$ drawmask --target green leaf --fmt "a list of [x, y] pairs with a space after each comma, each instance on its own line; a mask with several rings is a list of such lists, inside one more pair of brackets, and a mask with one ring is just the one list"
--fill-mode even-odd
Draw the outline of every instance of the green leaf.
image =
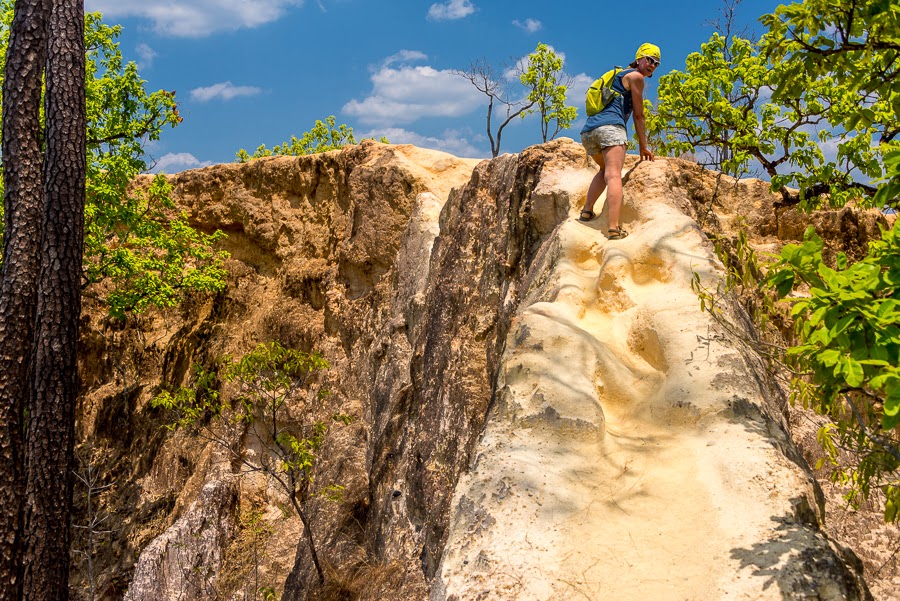
[[841, 353], [839, 351], [832, 349], [828, 349], [818, 354], [818, 359], [826, 366], [830, 367], [836, 365], [841, 357]]
[[824, 306], [815, 310], [809, 317], [807, 321], [808, 325], [815, 326], [819, 324], [825, 317], [828, 312], [833, 308], [828, 306]]
[[848, 357], [843, 363], [843, 373], [845, 374], [847, 383], [851, 386], [856, 388], [861, 387], [864, 381], [864, 371], [862, 365], [854, 359]]
[[900, 500], [898, 500], [897, 496], [891, 495], [887, 499], [885, 504], [884, 519], [887, 524], [898, 520], [898, 510], [900, 510]]
[[794, 302], [791, 312], [791, 317], [795, 318], [802, 314], [808, 310], [809, 305], [808, 301], [801, 301]]
[[863, 365], [870, 365], [872, 366], [887, 367], [891, 365], [888, 361], [876, 359], [866, 359], [864, 360], [859, 360], [859, 363]]
[[786, 269], [782, 269], [777, 271], [769, 278], [768, 283], [770, 286], [774, 286], [778, 296], [782, 298], [786, 296], [792, 291], [795, 281], [794, 273], [791, 271]]
[[839, 319], [835, 325], [831, 328], [831, 332], [832, 336], [836, 336], [842, 333], [855, 321], [856, 317], [855, 315], [848, 315]]

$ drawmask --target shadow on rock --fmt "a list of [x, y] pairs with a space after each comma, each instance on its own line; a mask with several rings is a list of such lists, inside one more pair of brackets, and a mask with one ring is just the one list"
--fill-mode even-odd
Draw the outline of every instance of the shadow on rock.
[[771, 521], [777, 524], [768, 540], [754, 544], [748, 548], [735, 548], [730, 551], [731, 558], [740, 562], [740, 571], [750, 570], [753, 577], [767, 579], [762, 589], [767, 591], [773, 586], [777, 587], [782, 599], [818, 599], [823, 601], [852, 600], [868, 601], [873, 599], [865, 583], [859, 575], [862, 571], [862, 565], [853, 552], [828, 541], [809, 521], [815, 519], [814, 514], [804, 498], [799, 497], [792, 499], [794, 515], [774, 516]]

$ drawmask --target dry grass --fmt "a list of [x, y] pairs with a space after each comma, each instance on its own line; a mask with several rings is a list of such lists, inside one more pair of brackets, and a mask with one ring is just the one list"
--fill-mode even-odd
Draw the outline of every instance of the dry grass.
[[396, 561], [388, 563], [362, 563], [348, 570], [338, 572], [328, 569], [327, 580], [325, 585], [311, 597], [311, 601], [354, 601], [396, 599], [395, 595], [399, 585], [404, 579], [404, 567]]

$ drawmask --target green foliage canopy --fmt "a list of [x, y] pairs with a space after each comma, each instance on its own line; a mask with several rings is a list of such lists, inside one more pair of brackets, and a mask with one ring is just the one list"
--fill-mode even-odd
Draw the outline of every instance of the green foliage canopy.
[[[794, 397], [834, 421], [819, 432], [819, 439], [836, 469], [833, 473], [836, 480], [850, 486], [849, 499], [868, 498], [873, 486], [880, 486], [886, 496], [885, 518], [895, 520], [900, 502], [900, 483], [895, 479], [900, 463], [900, 451], [894, 430], [900, 423], [900, 232], [896, 227], [884, 232], [882, 239], [871, 243], [868, 256], [850, 265], [845, 255], [838, 255], [836, 269], [827, 266], [822, 258], [823, 242], [810, 227], [801, 245], [787, 245], [769, 275], [769, 285], [793, 304], [792, 314], [800, 343], [787, 351], [788, 360], [798, 373], [810, 374], [809, 379], [794, 378], [792, 386]], [[838, 459], [839, 449], [852, 449], [860, 460], [850, 469], [843, 469]], [[809, 296], [787, 297], [799, 284], [808, 287]]]
[[[528, 90], [527, 101], [533, 104], [534, 108], [519, 115], [523, 118], [532, 111], [536, 111], [540, 116], [542, 142], [555, 138], [561, 130], [568, 128], [577, 116], [577, 108], [566, 105], [566, 92], [570, 81], [565, 79], [563, 73], [563, 59], [546, 44], [539, 43], [535, 50], [526, 58], [526, 64], [519, 77], [520, 82]], [[550, 127], [553, 122], [556, 122], [551, 134]]]
[[[84, 285], [99, 284], [89, 290], [106, 304], [110, 314], [119, 317], [154, 306], [162, 308], [176, 305], [186, 293], [217, 291], [225, 286], [224, 254], [215, 250], [215, 243], [225, 235], [220, 232], [204, 233], [191, 227], [185, 214], [177, 214], [165, 176], [159, 175], [146, 187], [133, 186], [136, 177], [147, 169], [144, 148], [145, 142], [158, 140], [165, 126], [175, 127], [181, 121], [173, 93], [161, 90], [148, 94], [134, 62], [124, 63], [117, 41], [122, 27], [105, 25], [98, 13], [87, 13], [85, 19], [88, 162], [85, 217]], [[5, 57], [13, 11], [13, 0], [0, 0], [0, 56]]]
[[[885, 159], [887, 169], [884, 175], [887, 185], [882, 185], [874, 197], [875, 206], [898, 206], [897, 196], [900, 191], [900, 166], [896, 159], [886, 160], [900, 151], [900, 70], [900, 5], [891, 0], [809, 0], [805, 2], [779, 6], [774, 13], [763, 16], [760, 20], [770, 32], [761, 42], [762, 51], [780, 67], [783, 77], [773, 88], [773, 98], [777, 101], [798, 96], [802, 91], [799, 87], [803, 79], [829, 76], [856, 93], [854, 101], [834, 106], [829, 115], [830, 123], [847, 131], [868, 132], [870, 142]], [[839, 146], [838, 159], [855, 161], [859, 148]], [[876, 168], [866, 173], [875, 178], [882, 177]]]
[[[236, 153], [236, 162], [243, 163], [251, 159], [269, 156], [301, 156], [339, 149], [345, 146], [356, 144], [352, 128], [345, 124], [337, 125], [335, 116], [331, 115], [326, 118], [325, 122], [317, 120], [312, 128], [299, 138], [292, 136], [290, 140], [269, 149], [264, 145], [260, 145], [252, 155], [241, 149]], [[382, 138], [381, 141], [387, 143], [386, 139]]]
[[[658, 108], [648, 116], [648, 131], [663, 153], [678, 155], [703, 150], [722, 159], [710, 165], [736, 176], [748, 171], [752, 162], [757, 162], [771, 179], [773, 190], [781, 193], [785, 200], [794, 200], [787, 187], [799, 188], [799, 200], [812, 207], [824, 193], [833, 206], [842, 206], [849, 198], [872, 197], [877, 190], [863, 180], [882, 176], [881, 147], [872, 142], [900, 124], [896, 115], [879, 112], [868, 123], [857, 122], [853, 128], [841, 127], [842, 117], [851, 107], [858, 107], [860, 92], [837, 75], [830, 73], [808, 74], [791, 69], [781, 62], [771, 60], [764, 50], [773, 34], [769, 33], [759, 42], [714, 33], [698, 52], [688, 56], [684, 72], [674, 70], [660, 78]], [[793, 77], [795, 94], [773, 95], [771, 91], [788, 77]], [[822, 149], [826, 144], [837, 147], [837, 160], [827, 160]]]

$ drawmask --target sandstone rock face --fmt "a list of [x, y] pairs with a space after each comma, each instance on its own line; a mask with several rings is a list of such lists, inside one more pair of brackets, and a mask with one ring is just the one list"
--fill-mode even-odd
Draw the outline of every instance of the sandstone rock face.
[[[745, 182], [715, 191], [715, 176], [684, 161], [630, 162], [623, 221], [633, 234], [624, 241], [608, 242], [603, 214], [589, 225], [574, 221], [592, 175], [579, 144], [562, 139], [489, 161], [466, 161], [439, 152], [371, 143], [310, 157], [259, 159], [243, 165], [222, 165], [170, 176], [177, 200], [198, 227], [228, 231], [229, 289], [213, 299], [195, 299], [176, 312], [147, 316], [123, 329], [92, 314], [85, 323], [84, 397], [78, 434], [100, 451], [101, 467], [117, 484], [102, 497], [115, 529], [98, 588], [106, 598], [135, 597], [166, 597], [185, 585], [174, 569], [161, 570], [177, 547], [206, 564], [205, 590], [191, 589], [191, 598], [225, 598], [266, 585], [283, 592], [282, 598], [423, 599], [691, 598], [866, 598], [854, 559], [820, 533], [821, 507], [810, 474], [786, 434], [783, 399], [760, 366], [705, 318], [689, 285], [694, 272], [711, 285], [722, 271], [696, 221], [724, 228], [741, 212], [763, 236], [778, 233], [764, 213], [773, 201], [764, 184]], [[165, 418], [147, 405], [159, 386], [188, 383], [192, 364], [212, 365], [222, 354], [240, 355], [269, 340], [324, 354], [331, 366], [320, 382], [332, 395], [297, 418], [308, 423], [341, 411], [357, 417], [349, 427], [332, 428], [321, 455], [307, 511], [328, 578], [320, 587], [298, 522], [270, 482], [241, 475], [199, 441], [159, 429]], [[248, 537], [248, 511], [268, 525], [265, 537]], [[345, 486], [340, 503], [315, 495], [330, 482]], [[859, 222], [856, 240], [871, 234], [875, 227]], [[253, 552], [253, 574], [236, 554]]]
[[[623, 218], [632, 234], [625, 240], [607, 241], [603, 216], [587, 225], [570, 218], [554, 230], [534, 271], [545, 274], [523, 289], [500, 362], [496, 399], [470, 471], [462, 477], [454, 496], [449, 534], [430, 599], [782, 599], [786, 598], [863, 599], [865, 590], [846, 568], [841, 553], [820, 534], [814, 481], [797, 460], [780, 411], [783, 401], [772, 387], [761, 363], [745, 353], [701, 308], [689, 284], [695, 273], [707, 288], [721, 277], [721, 266], [694, 220], [679, 205], [679, 195], [665, 189], [671, 165], [659, 161], [631, 166], [642, 184], [628, 188]], [[568, 190], [573, 199], [585, 188], [581, 170], [547, 173], [536, 189]]]
[[[85, 390], [78, 420], [79, 435], [96, 457], [97, 466], [114, 486], [103, 494], [102, 505], [113, 531], [108, 545], [95, 553], [100, 572], [96, 588], [106, 598], [122, 598], [138, 564], [143, 565], [155, 539], [169, 536], [208, 481], [219, 479], [222, 466], [202, 441], [181, 433], [171, 436], [163, 427], [165, 416], [148, 406], [160, 385], [177, 386], [189, 383], [193, 363], [212, 367], [223, 354], [238, 356], [271, 339], [301, 350], [319, 350], [332, 365], [321, 384], [333, 393], [302, 422], [311, 423], [339, 411], [355, 415], [356, 422], [329, 435], [315, 481], [345, 486], [341, 504], [323, 500], [314, 491], [308, 508], [324, 562], [334, 571], [348, 573], [365, 569], [389, 575], [408, 563], [380, 553], [375, 545], [387, 517], [370, 515], [374, 485], [371, 462], [374, 429], [376, 372], [399, 391], [410, 378], [411, 346], [405, 333], [422, 319], [428, 263], [441, 209], [452, 188], [467, 183], [477, 161], [459, 159], [443, 153], [373, 143], [309, 157], [263, 159], [243, 165], [223, 165], [171, 176], [174, 196], [198, 227], [229, 232], [224, 246], [230, 253], [228, 291], [212, 299], [195, 298], [176, 311], [145, 316], [124, 328], [91, 312], [86, 317], [82, 371]], [[254, 568], [253, 586], [231, 574], [243, 590], [259, 585], [281, 589], [292, 570], [287, 596], [303, 597], [317, 582], [297, 517], [281, 509], [286, 502], [268, 482], [240, 477], [239, 513], [252, 511], [263, 515], [273, 533], [248, 550], [262, 559]], [[417, 560], [410, 558], [409, 589], [424, 595], [428, 587]], [[224, 561], [210, 566], [209, 582], [212, 587], [234, 567]], [[163, 589], [176, 590], [178, 582], [160, 583]], [[228, 547], [220, 557], [233, 557], [235, 549]], [[407, 421], [405, 414], [383, 421]], [[391, 534], [394, 546], [404, 533]], [[384, 351], [392, 343], [390, 358]]]
[[223, 553], [234, 534], [237, 499], [237, 489], [232, 481], [214, 480], [204, 485], [198, 498], [180, 519], [152, 542], [141, 554], [125, 599], [151, 601], [159, 600], [172, 601], [187, 598], [216, 598], [217, 591], [214, 585], [217, 568], [221, 565]]

